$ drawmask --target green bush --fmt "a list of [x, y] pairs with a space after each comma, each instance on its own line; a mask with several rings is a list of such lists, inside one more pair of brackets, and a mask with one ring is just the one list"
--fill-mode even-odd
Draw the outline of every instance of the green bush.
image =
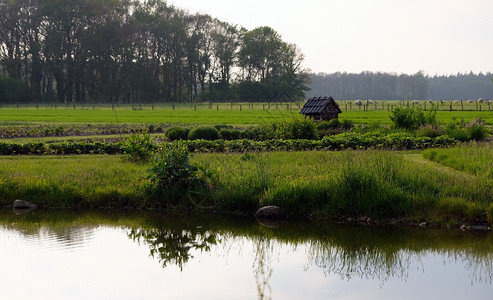
[[153, 154], [156, 148], [156, 146], [152, 140], [151, 141], [150, 135], [146, 132], [140, 134], [132, 134], [126, 141], [123, 145], [124, 153], [124, 158], [133, 161], [138, 161], [145, 162], [149, 160]]
[[212, 127], [214, 127], [219, 131], [221, 131], [223, 129], [232, 129], [232, 126], [225, 124], [217, 124]]
[[148, 178], [153, 185], [166, 190], [175, 187], [182, 188], [186, 188], [188, 184], [194, 177], [197, 171], [197, 167], [191, 164], [190, 159], [192, 155], [190, 153], [186, 145], [182, 142], [174, 142], [172, 143], [164, 144], [159, 153], [154, 156], [150, 162], [152, 167], [148, 171], [149, 175]]
[[169, 127], [165, 132], [166, 137], [170, 140], [172, 141], [177, 140], [185, 140], [189, 137], [188, 136], [190, 130], [187, 128], [179, 126], [171, 126], [173, 127]]
[[449, 137], [461, 142], [468, 141], [469, 139], [468, 134], [465, 129], [461, 128], [456, 128], [452, 129], [447, 129], [446, 133]]
[[442, 129], [439, 127], [435, 125], [427, 124], [428, 125], [424, 125], [420, 126], [416, 132], [416, 136], [421, 137], [427, 137], [434, 138], [439, 136], [442, 135]]
[[191, 140], [201, 139], [208, 140], [215, 140], [220, 139], [220, 134], [218, 130], [215, 127], [211, 126], [200, 126], [193, 129], [189, 132], [188, 137]]
[[479, 118], [474, 119], [471, 123], [465, 125], [466, 131], [467, 131], [469, 140], [480, 140], [484, 139], [487, 135], [488, 134], [488, 130], [485, 125], [485, 122]]
[[354, 123], [353, 121], [348, 119], [345, 119], [340, 123], [342, 128], [345, 130], [349, 130], [353, 128], [354, 128]]
[[421, 107], [406, 107], [404, 108], [400, 107], [396, 107], [392, 112], [390, 118], [396, 128], [411, 129], [416, 129], [421, 126], [429, 124], [434, 125], [439, 124], [436, 115], [437, 111], [435, 107], [433, 107], [429, 110], [425, 112]]
[[223, 128], [220, 130], [220, 134], [224, 140], [235, 140], [240, 139], [241, 133], [241, 131], [235, 129], [231, 129]]
[[316, 125], [316, 129], [320, 130], [335, 129], [339, 128], [341, 125], [340, 121], [337, 119], [333, 119], [329, 121], [325, 121], [317, 122]]
[[278, 139], [317, 139], [316, 127], [316, 123], [313, 119], [309, 118], [303, 118], [301, 117], [281, 122], [278, 124], [272, 124], [276, 127], [275, 130], [275, 137]]
[[[163, 145], [160, 152], [151, 160], [151, 167], [148, 171], [148, 178], [149, 182], [144, 186], [144, 190], [150, 195], [158, 196], [157, 199], [164, 199], [160, 204], [161, 207], [172, 208], [187, 208], [192, 204], [201, 209], [209, 209], [215, 207], [217, 203], [213, 196], [217, 191], [213, 188], [219, 181], [217, 172], [208, 168], [207, 164], [192, 164], [190, 160], [192, 156], [188, 149], [187, 145], [182, 141], [178, 141]], [[190, 200], [190, 203], [183, 200]]]
[[267, 140], [276, 138], [276, 131], [277, 125], [278, 124], [275, 123], [271, 124], [260, 124], [262, 125], [248, 127], [247, 129], [242, 132], [240, 137], [244, 139], [248, 139], [258, 141]]
[[481, 140], [485, 138], [488, 134], [488, 130], [485, 123], [482, 119], [478, 118], [467, 124], [464, 120], [458, 121], [454, 118], [452, 122], [447, 126], [446, 133], [449, 136], [459, 141]]

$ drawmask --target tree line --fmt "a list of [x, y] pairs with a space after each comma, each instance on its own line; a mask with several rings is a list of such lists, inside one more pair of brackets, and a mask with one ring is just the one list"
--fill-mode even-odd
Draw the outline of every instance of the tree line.
[[328, 74], [324, 73], [312, 74], [312, 80], [307, 93], [307, 97], [312, 97], [330, 95], [336, 99], [346, 99], [350, 100], [361, 99], [402, 100], [424, 99], [443, 100], [463, 100], [483, 98], [488, 99], [493, 99], [493, 73], [466, 74], [425, 76], [423, 71], [411, 75], [390, 73], [372, 72], [352, 73], [340, 72]]
[[261, 27], [250, 30], [215, 19], [205, 14], [192, 14], [167, 4], [165, 0], [134, 1], [130, 0], [0, 0], [0, 102], [105, 102], [118, 103], [225, 100], [256, 101], [273, 101], [283, 98], [298, 99], [304, 96], [309, 75], [302, 65], [304, 57], [296, 45], [285, 42], [275, 30], [269, 27]]

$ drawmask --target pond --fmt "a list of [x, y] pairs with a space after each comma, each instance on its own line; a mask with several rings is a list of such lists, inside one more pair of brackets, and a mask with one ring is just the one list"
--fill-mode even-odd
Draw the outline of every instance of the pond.
[[355, 225], [345, 225], [323, 222], [289, 220], [279, 224], [260, 225], [255, 219], [222, 217], [214, 215], [172, 216], [154, 213], [126, 213], [38, 211], [16, 216], [11, 210], [0, 210], [0, 294], [3, 299], [339, 299], [490, 299], [493, 292], [493, 234], [483, 232], [462, 232], [458, 230], [384, 227]]

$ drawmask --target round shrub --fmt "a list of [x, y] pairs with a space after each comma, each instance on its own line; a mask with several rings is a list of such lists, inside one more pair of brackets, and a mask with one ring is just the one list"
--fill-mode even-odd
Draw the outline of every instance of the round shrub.
[[233, 129], [222, 128], [220, 131], [220, 134], [224, 140], [235, 140], [240, 139], [241, 133], [239, 130]]
[[189, 132], [188, 137], [191, 140], [201, 139], [208, 140], [216, 140], [220, 138], [220, 134], [218, 130], [215, 127], [211, 126], [200, 126], [193, 129]]
[[165, 133], [166, 137], [172, 141], [177, 140], [186, 140], [188, 137], [189, 129], [179, 126], [174, 126], [168, 128]]
[[223, 129], [232, 129], [232, 126], [224, 124], [217, 124], [213, 126], [220, 132]]

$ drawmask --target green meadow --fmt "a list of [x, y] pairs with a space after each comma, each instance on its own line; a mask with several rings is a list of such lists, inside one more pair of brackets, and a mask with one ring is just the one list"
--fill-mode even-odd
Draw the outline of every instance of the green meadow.
[[[471, 172], [453, 168], [428, 160], [419, 152], [379, 151], [375, 150], [357, 151], [352, 150], [332, 152], [322, 151], [227, 154], [195, 154], [191, 161], [195, 163], [203, 163], [217, 172], [218, 180], [214, 195], [218, 200], [214, 210], [220, 213], [250, 215], [263, 205], [277, 205], [283, 207], [289, 216], [296, 217], [330, 219], [370, 217], [378, 222], [416, 222], [424, 220], [444, 225], [457, 226], [468, 221], [485, 222], [493, 217], [492, 212], [493, 178], [491, 178], [491, 165], [480, 172]], [[44, 208], [73, 208], [150, 209], [173, 211], [192, 211], [197, 210], [185, 196], [174, 190], [161, 195], [147, 194], [145, 188], [149, 181], [148, 164], [127, 162], [118, 155], [84, 155], [80, 156], [16, 156], [0, 157], [0, 204], [7, 205], [18, 198], [33, 202]], [[493, 156], [493, 148], [474, 145], [461, 148], [463, 152], [469, 154], [471, 162]]]
[[[220, 153], [194, 153], [192, 162], [206, 166], [217, 174], [215, 188], [209, 192], [217, 201], [213, 211], [228, 214], [252, 215], [262, 205], [280, 205], [289, 216], [338, 220], [370, 218], [377, 222], [418, 223], [425, 220], [430, 224], [457, 226], [464, 223], [483, 224], [493, 222], [493, 182], [492, 173], [493, 149], [490, 142], [457, 145], [451, 148], [436, 148], [419, 151], [376, 150], [371, 147], [353, 148], [362, 150], [327, 151], [282, 151], [275, 147], [268, 152]], [[238, 128], [276, 123], [299, 116], [298, 104], [274, 103], [206, 103], [204, 104], [148, 105], [20, 106], [2, 106], [0, 110], [0, 130], [10, 138], [1, 138], [0, 142], [23, 143], [38, 141], [45, 143], [83, 141], [100, 140], [109, 142], [124, 141], [129, 134], [150, 129], [152, 140], [165, 140], [163, 133], [168, 126], [179, 124], [191, 127], [201, 124], [228, 124]], [[196, 207], [184, 189], [171, 189], [159, 193], [149, 192], [151, 163], [127, 161], [120, 155], [60, 155], [18, 156], [0, 156], [0, 205], [9, 206], [15, 198], [31, 201], [43, 208], [95, 208], [182, 211], [204, 211], [203, 207]], [[403, 101], [391, 101], [360, 108], [341, 100], [340, 121], [350, 120], [357, 125], [355, 131], [342, 136], [350, 138], [388, 135], [395, 140], [400, 133], [392, 133], [391, 113], [386, 107], [401, 107], [410, 104]], [[493, 113], [483, 104], [480, 112], [474, 102], [446, 111], [447, 105], [439, 108], [437, 116], [444, 132], [446, 126], [465, 120], [464, 125], [480, 117], [489, 129], [493, 124]]]
[[[21, 125], [50, 123], [54, 124], [83, 123], [94, 123], [149, 124], [227, 124], [239, 126], [268, 123], [291, 118], [298, 115], [302, 103], [245, 103], [202, 103], [191, 105], [187, 104], [145, 105], [101, 105], [56, 106], [52, 105], [24, 106], [3, 106], [0, 110], [0, 126], [13, 125]], [[348, 101], [339, 101], [339, 105], [343, 113], [339, 115], [340, 120], [349, 119], [358, 124], [390, 124], [390, 109], [409, 105], [408, 101], [381, 101], [376, 105], [362, 106], [348, 105]], [[474, 103], [470, 104], [466, 103], [462, 107], [453, 103], [453, 111], [449, 111], [449, 105], [438, 106], [437, 118], [443, 122], [450, 122], [453, 118], [469, 120], [481, 118], [489, 125], [493, 125], [493, 108], [483, 103], [480, 112]], [[421, 101], [420, 107], [424, 107], [425, 102]]]

